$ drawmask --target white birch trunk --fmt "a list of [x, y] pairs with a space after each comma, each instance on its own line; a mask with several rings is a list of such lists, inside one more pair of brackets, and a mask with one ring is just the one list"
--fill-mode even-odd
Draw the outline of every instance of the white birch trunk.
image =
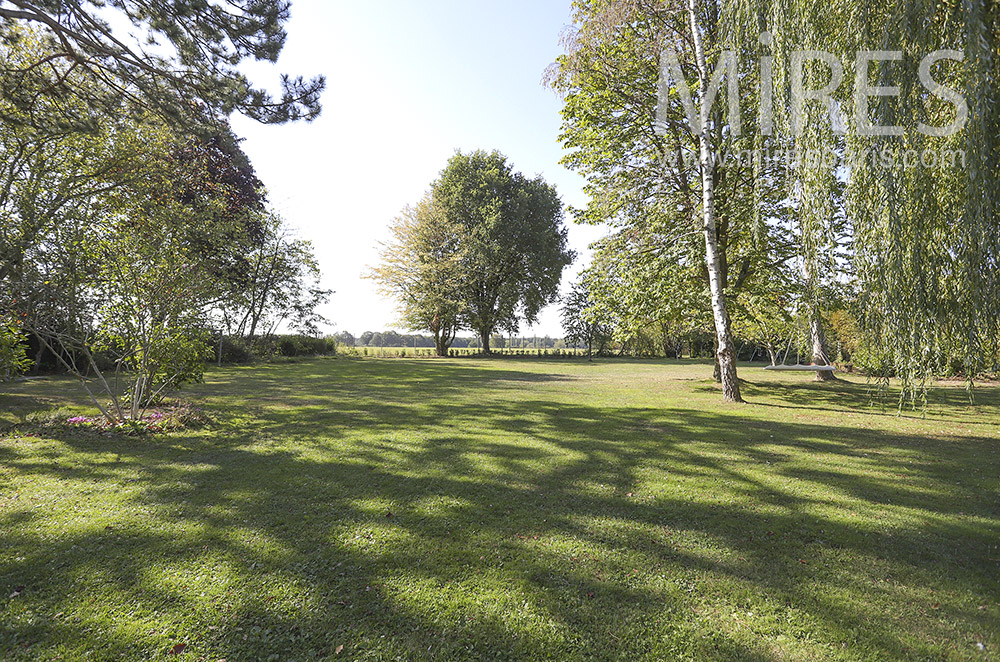
[[698, 19], [698, 0], [688, 0], [688, 8], [699, 77], [699, 90], [700, 124], [698, 138], [700, 149], [700, 161], [703, 195], [703, 230], [706, 247], [706, 258], [711, 297], [711, 303], [717, 338], [717, 355], [724, 400], [732, 402], [743, 402], [736, 369], [726, 301], [722, 280], [714, 205], [714, 176], [716, 161], [709, 134], [709, 109], [707, 105], [710, 76], [707, 66]]

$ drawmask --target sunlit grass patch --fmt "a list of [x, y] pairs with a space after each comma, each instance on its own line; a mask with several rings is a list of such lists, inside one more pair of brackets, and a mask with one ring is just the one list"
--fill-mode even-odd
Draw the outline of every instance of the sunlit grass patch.
[[[203, 405], [211, 421], [206, 427], [138, 437], [103, 436], [62, 429], [8, 432], [0, 442], [0, 658], [21, 659], [397, 659], [983, 660], [998, 653], [1000, 625], [1000, 393], [981, 389], [976, 407], [952, 401], [952, 389], [940, 388], [927, 412], [902, 415], [867, 406], [864, 383], [854, 378], [818, 386], [799, 375], [772, 375], [744, 367], [751, 405], [722, 405], [706, 363], [650, 361], [462, 360], [331, 359], [213, 371], [184, 397]], [[10, 386], [0, 397], [7, 421], [21, 420], [36, 408], [90, 415], [84, 400], [57, 378]]]

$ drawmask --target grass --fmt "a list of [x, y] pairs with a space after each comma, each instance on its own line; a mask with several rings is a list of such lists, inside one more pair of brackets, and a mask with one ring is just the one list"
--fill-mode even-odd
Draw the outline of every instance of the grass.
[[[742, 369], [749, 406], [724, 405], [703, 362], [339, 358], [213, 371], [185, 396], [203, 403], [217, 422], [204, 429], [137, 438], [108, 437], [85, 431], [9, 432], [0, 441], [0, 657], [6, 660], [84, 659], [259, 660], [359, 659], [634, 660], [988, 660], [1000, 652], [1000, 388], [982, 389], [973, 408], [960, 388], [937, 388], [923, 417], [868, 407], [867, 387], [856, 379], [817, 385], [807, 376]], [[48, 377], [6, 387], [0, 394], [0, 417], [10, 423], [41, 407], [88, 411], [71, 381]]]

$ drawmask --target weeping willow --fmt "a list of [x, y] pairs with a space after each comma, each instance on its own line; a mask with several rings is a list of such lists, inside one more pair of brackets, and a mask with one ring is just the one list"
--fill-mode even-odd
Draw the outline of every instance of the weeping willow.
[[[901, 397], [914, 402], [925, 396], [928, 379], [951, 365], [960, 365], [971, 389], [974, 376], [996, 370], [1000, 361], [1000, 228], [996, 213], [1000, 181], [1000, 8], [994, 0], [896, 0], [874, 5], [849, 0], [780, 0], [771, 2], [733, 0], [726, 5], [734, 41], [750, 42], [766, 29], [773, 37], [767, 53], [774, 59], [775, 141], [789, 143], [798, 151], [828, 151], [841, 157], [838, 165], [799, 165], [789, 172], [790, 196], [796, 201], [806, 273], [830, 270], [828, 245], [837, 223], [850, 223], [852, 236], [852, 269], [856, 276], [860, 320], [870, 348], [870, 363], [885, 385], [892, 374], [903, 382]], [[815, 102], [804, 110], [802, 131], [795, 132], [789, 107], [789, 64], [795, 51], [818, 49], [835, 54], [844, 67], [843, 82], [834, 94], [834, 110], [846, 123], [841, 132]], [[872, 62], [866, 84], [898, 87], [898, 95], [871, 97], [868, 118], [872, 124], [903, 127], [897, 136], [868, 136], [856, 123], [856, 53], [871, 50], [902, 51], [899, 61]], [[918, 126], [947, 126], [958, 119], [959, 106], [928, 91], [917, 75], [924, 57], [943, 48], [960, 52], [962, 61], [942, 60], [931, 68], [935, 81], [962, 94], [969, 114], [963, 129], [952, 135], [929, 135]], [[822, 65], [806, 69], [807, 88], [816, 90], [831, 74]]]

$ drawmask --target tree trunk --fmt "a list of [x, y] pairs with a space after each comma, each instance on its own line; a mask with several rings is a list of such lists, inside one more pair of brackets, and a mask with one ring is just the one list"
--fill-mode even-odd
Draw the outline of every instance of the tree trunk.
[[713, 379], [718, 383], [722, 383], [722, 376], [718, 352], [719, 345], [718, 342], [718, 336], [716, 335], [713, 340]]
[[770, 365], [775, 366], [777, 365], [778, 355], [773, 343], [768, 343], [766, 348], [769, 355], [770, 361]]
[[[812, 363], [818, 365], [830, 365], [826, 349], [825, 333], [823, 329], [821, 317], [818, 305], [814, 304], [811, 308], [810, 318], [810, 329], [812, 341]], [[815, 381], [824, 381], [837, 380], [832, 371], [817, 371]]]
[[673, 343], [672, 342], [669, 336], [669, 329], [666, 323], [661, 322], [660, 325], [661, 335], [662, 333], [661, 342], [664, 358], [668, 358], [670, 354], [670, 350]]
[[717, 343], [716, 357], [718, 362], [724, 400], [731, 402], [743, 402], [735, 364], [726, 299], [721, 274], [721, 253], [719, 249], [714, 204], [714, 175], [716, 167], [715, 156], [709, 137], [709, 122], [708, 91], [710, 76], [707, 66], [699, 23], [698, 0], [689, 0], [688, 9], [699, 76], [700, 127], [698, 138], [700, 149], [700, 164], [703, 194], [703, 230], [706, 247], [706, 258]]
[[38, 375], [40, 373], [42, 361], [44, 354], [45, 347], [40, 342], [38, 351], [36, 353], [35, 358], [33, 363], [32, 374]]
[[490, 344], [490, 333], [488, 330], [480, 331], [480, 337], [482, 346], [481, 348], [483, 353], [487, 355], [491, 353]]
[[[812, 346], [811, 362], [816, 365], [830, 365], [826, 347], [826, 341], [822, 323], [822, 317], [818, 294], [818, 289], [817, 265], [806, 258], [803, 265], [803, 270], [809, 294], [808, 306], [811, 342]], [[837, 379], [831, 371], [817, 371], [815, 381], [828, 381]]]
[[447, 340], [447, 334], [442, 332], [441, 329], [436, 329], [434, 333], [435, 351], [437, 356], [444, 357], [448, 355], [448, 350], [449, 348]]

